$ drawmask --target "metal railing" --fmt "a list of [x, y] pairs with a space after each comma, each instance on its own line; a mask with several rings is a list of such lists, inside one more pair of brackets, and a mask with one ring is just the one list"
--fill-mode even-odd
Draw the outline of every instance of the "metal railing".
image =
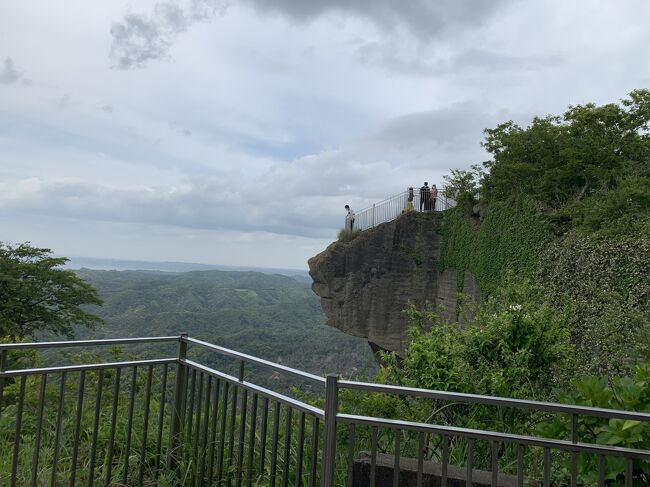
[[374, 204], [357, 212], [356, 211], [354, 229], [361, 230], [365, 230], [393, 220], [408, 211], [426, 212], [431, 211], [444, 211], [455, 206], [457, 202], [452, 198], [445, 196], [444, 192], [444, 188], [439, 188], [436, 198], [430, 197], [431, 193], [421, 193], [419, 189], [407, 190], [389, 197], [384, 200]]
[[[626, 465], [623, 478], [614, 479], [629, 487], [648, 481], [650, 451], [584, 442], [578, 418], [595, 418], [650, 423], [650, 413], [623, 411], [341, 380], [332, 375], [325, 378], [183, 335], [170, 337], [7, 344], [0, 345], [0, 485], [253, 485], [313, 486], [352, 485], [472, 485], [474, 481], [490, 485], [579, 485], [579, 465], [594, 456], [593, 485], [606, 486], [606, 464], [617, 457]], [[526, 414], [565, 415], [570, 423], [570, 434], [563, 440], [528, 433], [470, 428], [461, 425], [435, 424], [427, 417], [418, 422], [349, 413], [356, 407], [344, 390], [355, 391], [350, 394], [386, 394], [403, 400], [444, 401], [446, 407], [489, 407], [523, 410]], [[7, 370], [8, 363], [21, 363], [26, 352], [83, 348], [82, 360], [92, 347], [147, 345], [149, 354], [152, 347], [175, 345], [175, 356], [42, 367]], [[324, 409], [246, 379], [252, 365], [317, 386], [313, 404], [324, 404]], [[214, 353], [235, 362], [237, 371], [232, 375], [188, 357], [193, 353], [206, 359]], [[564, 476], [560, 475], [562, 465], [568, 465]], [[64, 355], [44, 358], [61, 360]]]

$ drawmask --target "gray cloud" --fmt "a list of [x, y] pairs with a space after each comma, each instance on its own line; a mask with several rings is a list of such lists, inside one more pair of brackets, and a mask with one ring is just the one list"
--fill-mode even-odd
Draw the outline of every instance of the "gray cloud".
[[413, 175], [423, 170], [433, 174], [428, 179], [439, 178], [451, 168], [461, 168], [486, 160], [486, 154], [480, 145], [483, 135], [483, 130], [511, 118], [519, 120], [523, 117], [513, 113], [499, 112], [491, 112], [476, 102], [463, 102], [439, 109], [406, 114], [388, 121], [375, 131], [367, 136], [354, 142], [359, 153], [365, 154], [369, 157], [382, 158], [394, 164], [403, 164]]
[[476, 104], [467, 102], [436, 110], [413, 113], [401, 116], [389, 121], [380, 131], [373, 135], [372, 140], [388, 143], [412, 144], [418, 142], [429, 141], [441, 146], [462, 144], [466, 143], [468, 138], [476, 139], [471, 132], [482, 131], [493, 119], [482, 112]]
[[188, 137], [192, 135], [192, 131], [182, 126], [176, 122], [172, 122], [168, 124], [169, 128], [179, 135], [186, 137]]
[[61, 97], [57, 102], [57, 107], [60, 109], [67, 109], [71, 104], [72, 100], [71, 96], [66, 94]]
[[114, 112], [114, 107], [111, 105], [104, 105], [99, 108], [99, 109], [106, 113], [111, 114]]
[[[298, 21], [310, 21], [321, 15], [340, 14], [366, 18], [381, 28], [391, 30], [402, 26], [408, 32], [426, 40], [439, 35], [479, 25], [497, 13], [503, 6], [518, 0], [494, 0], [490, 2], [479, 2], [468, 0], [442, 0], [433, 2], [429, 0], [414, 0], [406, 2], [397, 2], [389, 0], [243, 0], [261, 13], [276, 13]], [[227, 0], [167, 0], [156, 3], [150, 15], [128, 13], [121, 22], [113, 22], [110, 31], [113, 39], [110, 53], [114, 68], [121, 69], [141, 68], [151, 61], [163, 59], [169, 55], [169, 50], [177, 37], [195, 23], [211, 19], [218, 13], [224, 14], [229, 7]], [[368, 45], [361, 53], [362, 57], [377, 58], [376, 46]], [[391, 60], [383, 60], [384, 64], [390, 64]]]
[[0, 70], [0, 84], [12, 84], [20, 80], [23, 75], [21, 71], [17, 70], [11, 57], [6, 57], [4, 61], [3, 66]]
[[498, 75], [506, 71], [528, 71], [558, 66], [562, 61], [562, 57], [553, 55], [514, 55], [477, 48], [469, 49], [441, 58], [433, 58], [434, 54], [424, 50], [417, 50], [413, 52], [401, 52], [394, 43], [384, 42], [365, 42], [358, 46], [356, 53], [357, 60], [365, 65], [376, 66], [389, 70], [411, 75], [432, 76], [451, 74], [478, 73]]
[[190, 25], [211, 18], [219, 11], [223, 12], [227, 8], [222, 0], [182, 0], [176, 1], [171, 0], [156, 3], [150, 16], [139, 14], [129, 14], [125, 16], [123, 21], [113, 23], [110, 29], [112, 40], [110, 56], [114, 63], [113, 67], [119, 69], [143, 68], [148, 62], [165, 58], [178, 35], [186, 31]]
[[279, 13], [301, 21], [309, 21], [321, 15], [332, 13], [350, 14], [368, 19], [380, 27], [386, 29], [402, 27], [422, 38], [430, 38], [454, 29], [479, 25], [497, 12], [505, 4], [513, 0], [480, 1], [464, 0], [412, 0], [401, 2], [392, 0], [243, 0], [252, 5], [259, 11]]
[[[205, 180], [188, 181], [180, 187], [158, 187], [116, 188], [79, 180], [60, 180], [56, 181], [32, 180], [24, 182], [25, 190], [14, 192], [11, 197], [4, 200], [0, 196], [0, 207], [23, 213], [101, 221], [172, 225], [180, 227], [209, 230], [262, 231], [279, 234], [309, 236], [330, 236], [332, 232], [326, 228], [328, 223], [336, 228], [339, 218], [328, 218], [328, 210], [323, 211], [324, 198], [315, 197], [302, 200], [301, 204], [287, 207], [286, 202], [279, 199], [263, 200], [263, 194], [270, 194], [253, 185], [234, 188], [223, 180], [209, 178]], [[321, 219], [318, 226], [314, 224], [313, 217], [317, 213]]]

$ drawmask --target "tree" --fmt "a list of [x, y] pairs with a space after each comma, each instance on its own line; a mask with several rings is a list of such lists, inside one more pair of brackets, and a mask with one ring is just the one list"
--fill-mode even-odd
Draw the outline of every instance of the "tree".
[[483, 169], [478, 165], [473, 165], [470, 170], [465, 170], [451, 169], [450, 174], [444, 176], [445, 184], [444, 193], [446, 197], [452, 198], [458, 202], [463, 202], [468, 201], [473, 202], [479, 197], [479, 190], [481, 182], [485, 175]]
[[[582, 105], [570, 106], [563, 116], [550, 116], [534, 119], [530, 126], [523, 128], [510, 121], [487, 130], [483, 146], [492, 156], [492, 160], [484, 164], [489, 171], [483, 182], [480, 195], [491, 201], [500, 201], [522, 197], [532, 197], [550, 208], [558, 208], [571, 201], [579, 201], [590, 197], [601, 198], [606, 197], [628, 178], [646, 178], [650, 177], [650, 90], [635, 90], [619, 104], [596, 105], [592, 103]], [[646, 209], [645, 204], [647, 197], [644, 187], [641, 195], [631, 193], [634, 200], [629, 203], [630, 207]]]
[[101, 321], [99, 317], [82, 309], [83, 305], [101, 305], [102, 301], [93, 287], [73, 272], [61, 268], [69, 259], [62, 257], [52, 257], [50, 249], [32, 247], [28, 242], [13, 246], [0, 241], [0, 336], [6, 336], [15, 340], [25, 337], [34, 337], [37, 332], [46, 331], [72, 338], [75, 326], [93, 327], [97, 323]]

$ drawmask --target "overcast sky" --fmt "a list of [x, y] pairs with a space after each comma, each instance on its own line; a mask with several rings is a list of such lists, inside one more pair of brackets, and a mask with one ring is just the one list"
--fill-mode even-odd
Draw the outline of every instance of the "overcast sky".
[[486, 158], [480, 146], [483, 128], [511, 119], [525, 125], [536, 114], [560, 113], [570, 104], [616, 102], [633, 89], [650, 86], [650, 1], [601, 1], [319, 0], [203, 0], [137, 1], [0, 0], [0, 241], [27, 241], [65, 255], [154, 260], [173, 260], [232, 265], [305, 268], [307, 259], [332, 242], [343, 223], [345, 202], [358, 209], [425, 180], [440, 184], [448, 168], [465, 168]]

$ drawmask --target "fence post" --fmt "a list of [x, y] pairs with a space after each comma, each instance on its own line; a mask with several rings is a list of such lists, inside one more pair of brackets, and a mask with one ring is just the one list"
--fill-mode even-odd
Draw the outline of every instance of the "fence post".
[[168, 468], [173, 469], [176, 465], [175, 456], [180, 447], [182, 436], [182, 427], [184, 420], [184, 409], [187, 385], [187, 367], [181, 363], [181, 360], [185, 360], [187, 356], [187, 333], [181, 333], [179, 340], [177, 362], [177, 369], [174, 388], [174, 394], [170, 433], [170, 451], [168, 457]]
[[336, 418], [338, 411], [338, 376], [329, 374], [326, 379], [325, 409], [324, 410], [324, 443], [322, 467], [321, 487], [333, 487], [334, 478], [336, 449]]
[[[7, 367], [7, 350], [3, 350], [0, 354], [0, 372], [6, 371]], [[3, 376], [0, 380], [0, 415], [1, 417], [3, 406], [3, 400], [5, 380]]]
[[244, 360], [240, 360], [238, 378], [239, 382], [243, 382], [245, 377], [245, 362]]
[[375, 205], [373, 202], [372, 209], [372, 225], [370, 226], [374, 227], [375, 225]]

